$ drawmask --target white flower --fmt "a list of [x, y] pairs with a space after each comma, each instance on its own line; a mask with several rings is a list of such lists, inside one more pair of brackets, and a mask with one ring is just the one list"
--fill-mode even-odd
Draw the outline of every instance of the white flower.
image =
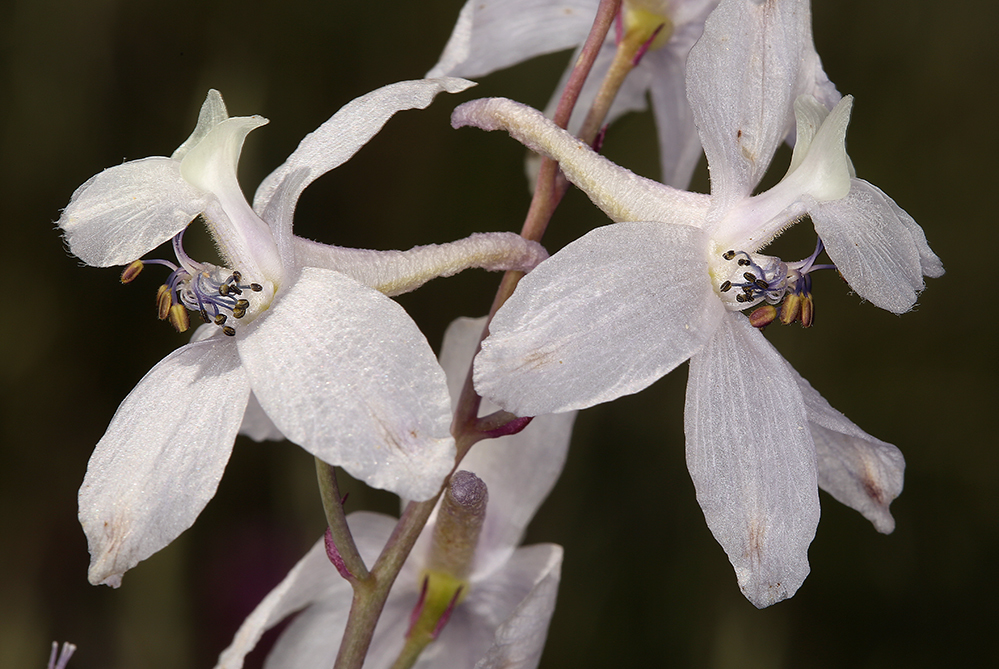
[[[474, 473], [488, 485], [488, 505], [463, 595], [437, 639], [425, 649], [416, 667], [535, 667], [539, 661], [556, 596], [563, 551], [557, 545], [545, 544], [517, 548], [528, 522], [551, 489], [564, 465], [574, 414], [540, 417], [518, 434], [476, 444], [462, 462], [460, 468]], [[337, 653], [351, 603], [352, 589], [329, 562], [322, 539], [260, 604], [237, 633], [231, 646], [221, 655], [218, 669], [238, 669], [263, 633], [289, 615], [301, 610], [279, 639], [265, 666], [273, 668], [332, 666]], [[402, 569], [386, 602], [364, 667], [374, 669], [391, 666], [404, 644], [412, 613], [419, 600], [437, 518], [436, 510]], [[447, 372], [453, 399], [457, 400], [484, 321], [459, 318], [447, 331], [440, 361]], [[380, 514], [357, 512], [347, 518], [364, 561], [371, 565], [393, 531], [396, 519]], [[483, 407], [482, 414], [495, 408]]]
[[[925, 277], [944, 273], [918, 225], [879, 189], [853, 176], [844, 141], [852, 98], [844, 98], [831, 113], [811, 96], [796, 97], [809, 78], [800, 72], [807, 3], [754, 3], [743, 0], [724, 0], [710, 18], [688, 61], [687, 90], [711, 168], [712, 196], [683, 192], [639, 177], [603, 159], [529, 108], [504, 100], [476, 101], [457, 108], [452, 124], [506, 129], [528, 146], [559, 161], [562, 171], [615, 221], [570, 244], [527, 276], [495, 318], [475, 364], [476, 390], [518, 415], [535, 415], [591, 406], [642, 389], [690, 358], [685, 419], [688, 466], [710, 529], [729, 555], [744, 594], [760, 608], [793, 595], [808, 573], [807, 550], [819, 518], [817, 484], [865, 515], [884, 533], [894, 528], [887, 504], [901, 491], [903, 458], [895, 447], [870, 437], [830, 407], [784, 360], [740, 311], [763, 302], [799, 299], [815, 257], [793, 264], [758, 252], [784, 229], [809, 214], [831, 259], [856, 292], [876, 305], [900, 314], [912, 307]], [[792, 106], [797, 114], [797, 144], [787, 176], [769, 191], [751, 196], [793, 119]]]
[[[292, 215], [299, 195], [308, 184], [358, 151], [397, 110], [426, 107], [438, 92], [465, 90], [471, 82], [446, 79], [395, 83], [353, 101], [303, 141], [289, 159], [261, 184], [251, 209], [236, 182], [236, 165], [245, 135], [267, 121], [259, 116], [229, 118], [219, 93], [209, 92], [193, 135], [171, 156], [131, 161], [98, 174], [77, 190], [59, 221], [72, 252], [92, 266], [130, 265], [122, 278], [131, 280], [141, 264], [132, 262], [172, 237], [178, 262], [153, 261], [173, 269], [158, 298], [161, 315], [185, 330], [189, 308], [214, 322], [155, 366], [123, 401], [94, 452], [79, 496], [80, 517], [91, 551], [90, 581], [118, 586], [122, 573], [164, 546], [191, 525], [216, 490], [248, 404], [259, 405], [281, 433], [321, 459], [340, 466], [371, 485], [421, 500], [433, 496], [453, 463], [455, 448], [449, 429], [451, 419], [445, 378], [425, 339], [400, 306], [386, 296], [414, 288], [429, 279], [471, 266], [506, 267], [513, 253], [525, 270], [544, 254], [513, 235], [479, 236], [440, 247], [421, 247], [405, 254], [331, 247], [292, 236]], [[185, 254], [180, 237], [191, 220], [203, 221], [213, 235], [224, 267], [198, 262]]]
[[[702, 33], [706, 17], [717, 5], [719, 0], [624, 0], [616, 31], [612, 28], [585, 84], [568, 127], [575, 135], [615, 57], [617, 40], [630, 29], [642, 30], [647, 34], [659, 29], [637, 67], [631, 72], [618, 92], [606, 120], [608, 124], [627, 112], [645, 110], [650, 98], [658, 132], [662, 182], [682, 189], [687, 186], [701, 155], [701, 146], [684, 89], [684, 77], [688, 53]], [[440, 60], [427, 76], [458, 76], [475, 78], [543, 54], [581, 46], [588, 34], [600, 0], [467, 0]], [[831, 108], [841, 97], [824, 73], [812, 43], [810, 23], [805, 22], [802, 40], [809, 46], [802, 54], [802, 70], [811, 77], [807, 91]], [[573, 58], [547, 111], [551, 115], [569, 75]]]

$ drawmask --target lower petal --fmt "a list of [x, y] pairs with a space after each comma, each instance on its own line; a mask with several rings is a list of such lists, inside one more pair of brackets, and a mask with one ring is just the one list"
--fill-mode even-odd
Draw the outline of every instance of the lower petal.
[[124, 572], [167, 545], [194, 522], [202, 509], [214, 495], [231, 451], [249, 395], [249, 385], [232, 342], [212, 340], [181, 347], [155, 366], [122, 403], [92, 455], [79, 496], [79, 518], [88, 539], [91, 556], [89, 581], [118, 587]]
[[806, 554], [819, 520], [815, 454], [807, 423], [801, 394], [788, 363], [741, 314], [729, 314], [705, 348], [691, 359], [685, 410], [687, 463], [707, 524], [735, 567], [741, 591], [760, 609], [792, 596], [810, 571]]

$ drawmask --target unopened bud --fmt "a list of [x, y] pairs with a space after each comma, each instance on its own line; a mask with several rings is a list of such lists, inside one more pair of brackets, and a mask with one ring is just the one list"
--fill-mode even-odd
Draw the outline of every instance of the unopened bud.
[[472, 569], [476, 547], [485, 517], [488, 495], [486, 484], [471, 472], [459, 471], [452, 477], [439, 509], [433, 535], [427, 569], [447, 574], [457, 579], [466, 579]]

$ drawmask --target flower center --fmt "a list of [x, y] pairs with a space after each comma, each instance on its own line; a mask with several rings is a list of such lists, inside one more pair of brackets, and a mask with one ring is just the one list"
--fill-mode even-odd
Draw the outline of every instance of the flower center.
[[[178, 263], [158, 259], [138, 260], [129, 265], [122, 274], [122, 283], [130, 283], [139, 273], [145, 264], [157, 264], [167, 266], [172, 270], [165, 283], [158, 288], [157, 299], [158, 316], [162, 320], [169, 320], [178, 332], [185, 332], [190, 326], [188, 311], [197, 312], [205, 323], [215, 323], [226, 336], [235, 336], [238, 323], [247, 324], [268, 307], [273, 297], [273, 289], [268, 282], [260, 283], [245, 279], [240, 271], [194, 260], [185, 251], [182, 245], [184, 230], [173, 238], [173, 245]], [[192, 222], [203, 220], [200, 214]]]
[[783, 324], [789, 324], [799, 319], [804, 327], [810, 327], [813, 320], [810, 273], [819, 269], [836, 269], [832, 264], [815, 265], [815, 260], [824, 248], [822, 242], [818, 240], [815, 251], [807, 258], [798, 262], [786, 263], [779, 258], [743, 251], [729, 250], [712, 257], [709, 270], [716, 287], [716, 291], [726, 308], [732, 311], [742, 311], [764, 302], [767, 304], [750, 313], [750, 321], [756, 327], [763, 328], [779, 317]]

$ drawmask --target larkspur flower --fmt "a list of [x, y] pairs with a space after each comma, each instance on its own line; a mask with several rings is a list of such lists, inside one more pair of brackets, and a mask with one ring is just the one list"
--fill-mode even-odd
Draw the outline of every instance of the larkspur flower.
[[[564, 248], [526, 277], [496, 316], [474, 366], [476, 389], [516, 415], [535, 415], [591, 406], [644, 388], [689, 358], [690, 366], [685, 411], [686, 459], [707, 523], [734, 566], [742, 591], [759, 608], [791, 596], [808, 574], [807, 550], [820, 517], [817, 485], [865, 515], [883, 533], [895, 527], [887, 506], [901, 492], [904, 461], [899, 450], [864, 433], [829, 405], [788, 364], [741, 312], [762, 302], [789, 308], [812, 299], [804, 292], [815, 257], [791, 264], [758, 252], [782, 230], [808, 215], [837, 269], [861, 297], [897, 314], [911, 309], [926, 277], [944, 273], [916, 222], [875, 186], [855, 177], [844, 146], [852, 98], [846, 97], [831, 111], [807, 94], [809, 75], [800, 73], [808, 3], [722, 0], [688, 59], [687, 90], [711, 169], [711, 196], [679, 191], [635, 175], [607, 161], [529, 108], [504, 100], [474, 101], [456, 109], [452, 124], [505, 129], [529, 147], [559, 161], [562, 171], [617, 223], [595, 230]], [[751, 196], [793, 120], [797, 116], [797, 141], [787, 175], [771, 190]]]
[[[646, 110], [650, 98], [658, 135], [662, 183], [685, 189], [701, 156], [701, 146], [685, 91], [684, 78], [688, 53], [702, 33], [706, 18], [717, 5], [719, 0], [624, 0], [615, 29], [609, 34], [583, 88], [567, 129], [576, 135], [609, 70], [614, 67], [618, 44], [631, 30], [643, 45], [638, 65], [627, 76], [607, 114], [606, 124], [629, 112]], [[588, 35], [599, 0], [469, 0], [461, 10], [456, 26], [438, 62], [427, 76], [458, 76], [476, 78], [543, 54], [581, 46]], [[824, 73], [811, 38], [810, 23], [801, 38], [809, 47], [802, 52], [801, 70], [812, 79], [802, 92], [809, 92], [831, 108], [841, 97]], [[569, 75], [567, 70], [556, 91], [562, 91]], [[555, 109], [558, 93], [548, 107], [549, 116]]]
[[[454, 599], [454, 586], [444, 591], [444, 604], [452, 605], [437, 639], [423, 651], [415, 667], [537, 667], [554, 607], [562, 557], [562, 548], [549, 544], [517, 547], [531, 518], [554, 484], [564, 464], [574, 413], [540, 417], [518, 434], [476, 444], [462, 462], [461, 469], [475, 474], [488, 486], [488, 503], [471, 559], [455, 568], [466, 570], [456, 576], [448, 572], [441, 575], [433, 537], [440, 521], [440, 503], [426, 526], [397, 579], [378, 624], [365, 667], [389, 667], [403, 649], [414, 613], [429, 607], [434, 594], [423, 595], [425, 578], [456, 579], [463, 591]], [[321, 539], [246, 620], [229, 648], [222, 653], [217, 669], [238, 669], [264, 632], [297, 611], [301, 611], [279, 639], [265, 666], [273, 668], [332, 666], [351, 605], [352, 590], [330, 562]], [[442, 350], [441, 363], [447, 373], [452, 398], [457, 402], [484, 320], [460, 319], [449, 327]], [[362, 556], [370, 565], [393, 532], [396, 519], [381, 514], [357, 512], [347, 518]], [[496, 408], [485, 405], [482, 414]]]
[[[200, 314], [207, 323], [191, 342], [170, 354], [148, 373], [122, 403], [94, 451], [79, 495], [80, 519], [90, 544], [90, 582], [118, 586], [124, 572], [172, 541], [193, 522], [215, 492], [248, 406], [261, 408], [276, 429], [317, 457], [342, 467], [367, 483], [418, 499], [433, 497], [454, 461], [446, 380], [424, 337], [400, 306], [386, 296], [415, 288], [427, 280], [473, 266], [502, 270], [516, 264], [528, 269], [545, 254], [512, 234], [480, 235], [448, 245], [420, 247], [404, 253], [345, 249], [294, 237], [291, 220], [298, 197], [309, 183], [353, 156], [397, 110], [426, 107], [438, 92], [464, 90], [471, 83], [456, 78], [395, 83], [352, 101], [301, 143], [294, 153], [259, 186], [252, 209], [236, 181], [236, 165], [245, 135], [267, 121], [259, 116], [229, 118], [219, 93], [209, 92], [193, 135], [171, 156], [132, 161], [103, 171], [78, 189], [59, 220], [71, 251], [90, 266], [127, 265], [122, 281], [131, 280], [144, 264], [135, 260], [171, 238], [178, 262], [154, 261], [172, 269], [157, 298], [161, 316], [186, 330], [188, 309]], [[224, 266], [195, 261], [183, 250], [182, 233], [192, 219], [208, 225]]]

